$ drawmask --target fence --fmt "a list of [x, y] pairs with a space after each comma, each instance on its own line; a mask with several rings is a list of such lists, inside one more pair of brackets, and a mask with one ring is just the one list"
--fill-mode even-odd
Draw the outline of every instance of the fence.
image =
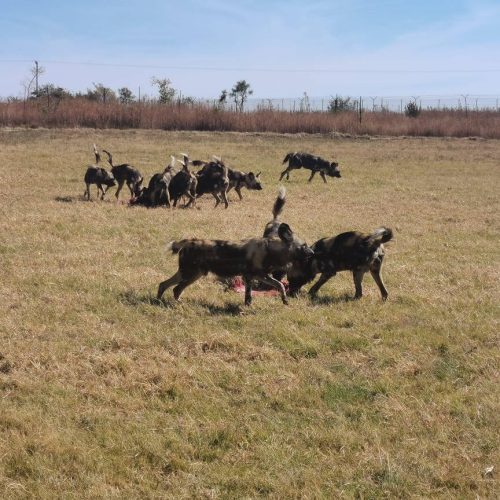
[[[354, 109], [358, 110], [360, 101], [363, 111], [387, 111], [403, 113], [407, 104], [414, 102], [422, 109], [443, 110], [481, 110], [500, 111], [500, 96], [494, 95], [479, 95], [465, 94], [463, 95], [436, 95], [414, 96], [363, 96], [351, 97], [350, 101]], [[305, 94], [302, 98], [273, 98], [267, 99], [249, 98], [245, 106], [246, 111], [253, 111], [261, 109], [296, 112], [301, 111], [328, 111], [330, 103], [335, 96], [323, 97], [310, 97]], [[234, 105], [227, 103], [226, 109], [233, 109]], [[207, 102], [214, 102], [207, 99]]]

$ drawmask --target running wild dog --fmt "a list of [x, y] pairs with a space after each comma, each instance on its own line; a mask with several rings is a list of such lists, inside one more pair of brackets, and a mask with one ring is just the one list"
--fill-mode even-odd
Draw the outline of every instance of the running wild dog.
[[170, 243], [167, 248], [175, 254], [179, 254], [179, 269], [172, 277], [160, 283], [157, 295], [158, 300], [168, 288], [175, 285], [173, 292], [175, 300], [179, 300], [181, 294], [185, 288], [210, 272], [220, 277], [232, 277], [242, 275], [245, 285], [245, 305], [250, 305], [252, 301], [252, 279], [258, 280], [275, 288], [280, 292], [283, 303], [288, 304], [285, 288], [282, 283], [271, 276], [272, 270], [281, 269], [294, 260], [305, 261], [313, 255], [313, 251], [295, 235], [287, 224], [281, 223], [278, 228], [277, 238], [257, 238], [235, 242], [219, 240], [186, 239]]
[[262, 190], [262, 185], [260, 179], [261, 172], [255, 174], [252, 172], [247, 173], [228, 168], [228, 172], [229, 184], [227, 192], [234, 188], [241, 202], [243, 198], [240, 190], [244, 187], [249, 190]]
[[388, 294], [382, 279], [381, 272], [384, 255], [384, 244], [393, 238], [393, 231], [388, 228], [382, 227], [369, 234], [354, 231], [342, 233], [334, 237], [320, 239], [312, 245], [314, 256], [307, 262], [294, 262], [288, 271], [288, 277], [290, 288], [290, 295], [295, 296], [302, 286], [314, 279], [318, 273], [322, 275], [309, 291], [310, 296], [315, 296], [321, 287], [338, 272], [345, 271], [352, 271], [355, 287], [355, 299], [362, 298], [362, 282], [365, 273], [369, 270], [378, 287], [383, 300], [387, 300]]
[[[106, 193], [109, 188], [115, 185], [115, 180], [112, 174], [105, 169], [99, 166], [100, 159], [100, 155], [95, 144], [93, 144], [96, 163], [88, 167], [84, 177], [84, 181], [86, 185], [86, 188], [84, 192], [84, 198], [90, 199], [90, 185], [94, 184], [97, 185], [98, 195], [102, 193], [100, 198], [103, 200]], [[106, 190], [103, 189], [102, 185], [106, 186]]]
[[311, 174], [307, 182], [311, 182], [315, 174], [318, 172], [326, 184], [326, 175], [339, 178], [341, 177], [340, 171], [337, 162], [330, 162], [317, 156], [302, 152], [290, 152], [284, 158], [283, 163], [289, 162], [288, 167], [280, 174], [280, 182], [286, 174], [287, 181], [289, 179], [289, 175], [292, 170], [303, 168], [311, 170]]
[[105, 150], [102, 151], [108, 155], [108, 162], [111, 166], [112, 173], [118, 184], [117, 190], [115, 194], [117, 200], [118, 200], [120, 191], [125, 183], [126, 183], [130, 191], [132, 198], [138, 196], [140, 193], [143, 178], [139, 171], [134, 167], [128, 164], [113, 165], [112, 153]]

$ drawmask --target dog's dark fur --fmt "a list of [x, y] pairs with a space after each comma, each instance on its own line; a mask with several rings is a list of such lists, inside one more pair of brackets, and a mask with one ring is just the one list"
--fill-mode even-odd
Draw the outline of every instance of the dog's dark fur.
[[[90, 185], [94, 184], [97, 185], [97, 195], [101, 194], [100, 198], [103, 200], [105, 194], [109, 188], [115, 185], [115, 180], [112, 174], [105, 169], [99, 166], [100, 160], [100, 156], [96, 144], [93, 144], [93, 149], [95, 157], [95, 165], [89, 165], [84, 176], [84, 181], [86, 185], [86, 188], [84, 192], [84, 198], [90, 199]], [[106, 191], [101, 187], [104, 185], [106, 186]]]
[[303, 152], [290, 152], [284, 158], [283, 163], [289, 162], [288, 167], [280, 174], [280, 182], [286, 174], [287, 181], [289, 179], [289, 175], [292, 170], [303, 168], [311, 170], [311, 174], [307, 182], [311, 182], [315, 174], [318, 172], [326, 184], [326, 175], [339, 178], [341, 177], [340, 171], [337, 162], [330, 162], [319, 157]]
[[[84, 181], [86, 185], [86, 188], [83, 196], [90, 200], [90, 185], [95, 184], [97, 185], [98, 198], [101, 192], [101, 200], [104, 199], [104, 196], [110, 187], [114, 186], [116, 184], [113, 175], [105, 169], [96, 165], [93, 165], [88, 167], [84, 177]], [[103, 189], [102, 185], [106, 186], [106, 190]]]
[[383, 243], [390, 241], [394, 235], [390, 228], [381, 227], [372, 233], [368, 234], [353, 231], [342, 233], [334, 237], [321, 239], [312, 245], [314, 255], [311, 260], [300, 262], [296, 260], [288, 270], [288, 277], [291, 296], [296, 295], [302, 286], [314, 279], [318, 273], [322, 275], [309, 291], [310, 296], [315, 296], [321, 287], [338, 272], [345, 271], [352, 271], [355, 287], [355, 299], [362, 298], [362, 282], [364, 274], [369, 271], [379, 288], [383, 300], [387, 300], [388, 294], [381, 276], [381, 270], [384, 257], [384, 248]]
[[262, 184], [260, 180], [260, 172], [256, 174], [252, 172], [247, 173], [240, 171], [234, 170], [228, 167], [228, 172], [229, 184], [227, 192], [234, 188], [240, 200], [244, 199], [241, 193], [241, 188], [245, 188], [249, 190], [262, 190]]
[[152, 176], [147, 187], [142, 189], [140, 195], [130, 203], [141, 205], [148, 207], [156, 207], [165, 205], [170, 208], [170, 203], [169, 184], [176, 173], [174, 170], [176, 160], [174, 156], [171, 156], [171, 163], [166, 167], [162, 173], [157, 173]]
[[196, 174], [197, 180], [196, 193], [196, 197], [200, 197], [204, 194], [211, 194], [216, 200], [215, 208], [220, 204], [221, 200], [224, 202], [225, 208], [228, 208], [227, 192], [229, 185], [228, 169], [221, 159], [214, 157], [214, 161], [205, 164], [201, 170]]
[[272, 270], [285, 268], [289, 262], [296, 260], [300, 262], [311, 257], [313, 252], [307, 245], [295, 236], [287, 224], [281, 223], [278, 228], [277, 237], [259, 238], [235, 242], [219, 240], [210, 240], [188, 239], [170, 243], [169, 248], [174, 254], [179, 253], [179, 269], [173, 276], [159, 285], [157, 296], [159, 300], [169, 287], [176, 285], [174, 289], [174, 298], [178, 300], [183, 290], [201, 277], [211, 272], [220, 277], [231, 277], [242, 275], [245, 283], [245, 305], [251, 305], [252, 280], [258, 280], [275, 288], [280, 292], [283, 303], [288, 304], [285, 289], [281, 282], [271, 276]]
[[105, 150], [102, 151], [108, 155], [108, 162], [111, 166], [112, 173], [118, 184], [118, 187], [115, 195], [118, 201], [120, 191], [125, 183], [129, 189], [132, 198], [140, 195], [141, 189], [141, 185], [143, 181], [143, 177], [137, 169], [129, 164], [113, 165], [112, 153]]
[[183, 155], [184, 159], [181, 163], [183, 165], [182, 170], [175, 174], [170, 181], [168, 188], [170, 198], [173, 202], [173, 206], [176, 207], [179, 199], [184, 196], [188, 198], [188, 203], [184, 206], [188, 207], [195, 204], [195, 195], [198, 181], [196, 175], [189, 170], [189, 160], [187, 155]]

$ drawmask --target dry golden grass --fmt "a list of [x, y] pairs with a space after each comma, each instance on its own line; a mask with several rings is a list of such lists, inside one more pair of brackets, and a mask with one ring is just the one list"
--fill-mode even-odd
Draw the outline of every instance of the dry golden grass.
[[[142, 131], [46, 130], [4, 130], [0, 132], [1, 213], [0, 254], [0, 492], [2, 498], [128, 498], [133, 497], [220, 498], [257, 497], [352, 498], [495, 498], [498, 491], [498, 287], [499, 173], [500, 141], [409, 139], [340, 140], [329, 137]], [[285, 152], [300, 149], [339, 159], [343, 178], [324, 185], [319, 178], [307, 185], [307, 171], [293, 171], [283, 220], [309, 241], [350, 229], [370, 230], [383, 224], [395, 229], [395, 241], [388, 245], [384, 276], [390, 296], [383, 304], [370, 276], [365, 279], [365, 298], [356, 302], [345, 299], [355, 293], [350, 275], [343, 273], [324, 286], [316, 303], [303, 296], [284, 307], [278, 297], [257, 297], [251, 309], [244, 309], [242, 295], [224, 291], [214, 279], [203, 279], [185, 291], [183, 304], [174, 304], [169, 290], [162, 305], [153, 300], [158, 283], [176, 269], [176, 258], [165, 253], [165, 241], [186, 236], [235, 239], [260, 235], [269, 217]], [[264, 191], [245, 193], [244, 200], [214, 211], [212, 199], [202, 199], [197, 210], [143, 209], [110, 202], [83, 202], [83, 176], [94, 142], [112, 151], [117, 162], [129, 161], [148, 176], [162, 168], [171, 153], [189, 152], [193, 159], [218, 154], [237, 168], [263, 170]]]

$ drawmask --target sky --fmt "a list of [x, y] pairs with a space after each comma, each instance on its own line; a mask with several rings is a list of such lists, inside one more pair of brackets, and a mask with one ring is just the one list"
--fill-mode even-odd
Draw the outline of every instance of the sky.
[[183, 95], [201, 98], [217, 98], [222, 89], [230, 89], [236, 81], [244, 79], [251, 84], [255, 98], [300, 97], [305, 91], [310, 96], [350, 95], [355, 96], [470, 95], [500, 95], [500, 0], [422, 0], [415, 2], [396, 0], [182, 0], [88, 0], [82, 1], [0, 0], [0, 96], [24, 96], [22, 82], [27, 81], [34, 59], [45, 69], [39, 84], [53, 83], [73, 91], [84, 90], [99, 82], [114, 89], [127, 86], [137, 95], [140, 86], [143, 95], [155, 95], [151, 77], [168, 78]]

